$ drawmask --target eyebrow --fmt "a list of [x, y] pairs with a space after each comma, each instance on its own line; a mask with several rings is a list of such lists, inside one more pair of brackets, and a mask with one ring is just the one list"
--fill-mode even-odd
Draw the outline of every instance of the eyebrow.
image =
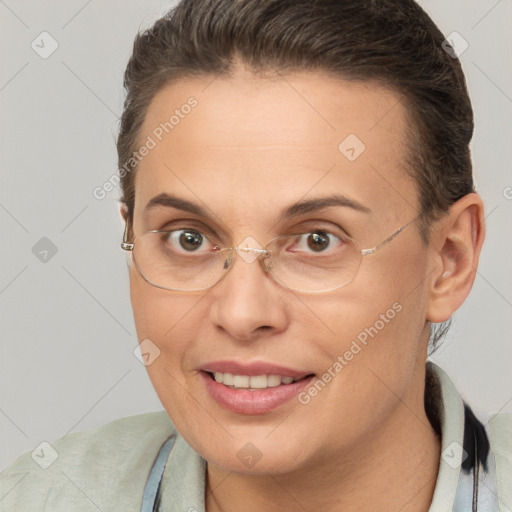
[[371, 210], [367, 207], [355, 200], [339, 194], [333, 194], [333, 195], [305, 200], [299, 201], [282, 210], [279, 219], [280, 222], [290, 218], [317, 211], [325, 208], [337, 206], [340, 207], [347, 207], [363, 213], [371, 213]]
[[[340, 194], [334, 194], [328, 196], [299, 201], [287, 207], [280, 212], [278, 223], [288, 219], [327, 208], [336, 206], [341, 207], [347, 207], [360, 212], [367, 213], [371, 213], [370, 209], [357, 201]], [[204, 208], [195, 203], [177, 197], [166, 193], [162, 193], [149, 200], [144, 209], [145, 213], [158, 206], [173, 208], [184, 211], [203, 217], [207, 218], [211, 217]]]
[[204, 217], [209, 217], [205, 209], [198, 205], [190, 201], [173, 196], [166, 193], [162, 193], [149, 200], [144, 209], [145, 213], [154, 208], [160, 206], [182, 210]]

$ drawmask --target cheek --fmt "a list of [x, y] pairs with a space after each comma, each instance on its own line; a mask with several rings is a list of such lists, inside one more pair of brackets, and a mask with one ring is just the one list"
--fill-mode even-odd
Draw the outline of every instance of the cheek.
[[142, 336], [149, 337], [153, 336], [159, 340], [167, 339], [173, 330], [186, 323], [188, 314], [193, 314], [194, 305], [199, 301], [200, 297], [194, 299], [190, 296], [181, 295], [149, 285], [132, 266], [130, 273], [130, 296], [137, 332], [140, 340]]
[[390, 257], [388, 262], [385, 253], [374, 255], [364, 258], [355, 280], [345, 288], [315, 299], [308, 304], [310, 308], [330, 329], [334, 342], [333, 347], [337, 352], [349, 348], [351, 340], [358, 339], [364, 346], [365, 340], [369, 345], [372, 340], [381, 340], [380, 345], [384, 345], [388, 338], [398, 339], [412, 342], [410, 330], [417, 333], [423, 329], [425, 321], [426, 293], [426, 278], [427, 273], [425, 257], [421, 253], [411, 254], [409, 258], [403, 261], [395, 261]]
[[164, 334], [170, 327], [171, 320], [168, 316], [168, 312], [164, 306], [165, 301], [160, 295], [160, 290], [152, 286], [148, 285], [132, 267], [130, 274], [130, 295], [132, 308], [139, 342], [146, 338], [160, 340]]
[[167, 369], [178, 377], [184, 365], [185, 358], [194, 348], [193, 340], [198, 339], [194, 334], [197, 329], [199, 318], [204, 317], [200, 311], [202, 306], [201, 295], [188, 296], [178, 295], [168, 291], [159, 289], [146, 283], [133, 268], [130, 274], [130, 295], [137, 335], [139, 342], [149, 339], [159, 348], [160, 354], [155, 363], [147, 367], [148, 373], [152, 379], [162, 372]]
[[161, 402], [181, 402], [184, 396], [183, 390], [196, 386], [197, 364], [208, 345], [208, 291], [184, 294], [160, 289], [148, 284], [132, 266], [130, 274], [130, 296], [137, 336], [140, 344], [149, 340], [156, 345], [158, 356], [146, 369]]
[[379, 397], [381, 391], [386, 393], [386, 386], [379, 382], [379, 378], [398, 394], [404, 393], [418, 363], [418, 357], [425, 349], [425, 318], [427, 299], [427, 282], [425, 278], [428, 274], [426, 256], [419, 250], [416, 254], [409, 253], [409, 258], [399, 262], [387, 261], [383, 258], [362, 265], [355, 281], [334, 296], [326, 296], [319, 302], [309, 304], [311, 310], [321, 313], [323, 322], [330, 327], [331, 334], [318, 342], [317, 353], [324, 352], [325, 370], [336, 375], [332, 380], [333, 402], [336, 396], [343, 395], [348, 402], [356, 404], [357, 400], [367, 403]]
[[422, 322], [415, 308], [403, 298], [399, 291], [389, 284], [388, 288], [374, 288], [372, 293], [353, 292], [336, 301], [326, 299], [326, 304], [337, 302], [337, 310], [331, 310], [329, 324], [336, 334], [321, 339], [313, 352], [322, 355], [323, 367], [316, 386], [312, 386], [299, 398], [304, 407], [304, 423], [306, 431], [320, 424], [328, 440], [318, 441], [324, 446], [339, 446], [355, 442], [384, 421], [407, 395], [416, 370], [422, 345], [421, 340]]
[[373, 372], [387, 380], [391, 379], [400, 387], [400, 382], [410, 378], [410, 372], [418, 355], [420, 326], [414, 309], [405, 304], [399, 293], [392, 292], [388, 289], [387, 293], [379, 297], [376, 291], [367, 294], [355, 293], [337, 300], [337, 309], [324, 317], [332, 332], [330, 335], [317, 338], [312, 336], [316, 345], [313, 353], [322, 355], [323, 364], [318, 368], [325, 372], [320, 378], [329, 383], [327, 387], [332, 387], [333, 395], [343, 395], [345, 403], [356, 403], [358, 398], [366, 394], [365, 403], [379, 390], [374, 385]]
[[198, 338], [199, 319], [205, 315], [200, 309], [202, 305], [200, 295], [194, 296], [177, 295], [165, 290], [161, 290], [146, 283], [134, 269], [130, 275], [130, 295], [137, 335], [139, 343], [147, 343], [147, 339], [156, 346], [158, 355], [151, 363], [145, 366], [153, 386], [160, 400], [177, 427], [182, 426], [186, 418], [197, 416], [200, 411], [196, 410], [193, 400], [188, 399], [184, 390], [189, 390], [195, 373], [191, 365], [187, 363], [197, 352], [195, 345]]

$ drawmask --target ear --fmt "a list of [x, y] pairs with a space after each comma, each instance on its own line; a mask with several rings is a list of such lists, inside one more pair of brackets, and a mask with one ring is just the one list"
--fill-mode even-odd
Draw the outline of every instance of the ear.
[[453, 204], [447, 216], [440, 220], [438, 228], [432, 233], [431, 244], [434, 259], [435, 269], [430, 278], [429, 300], [427, 311], [427, 320], [433, 323], [438, 323], [449, 319], [452, 315], [462, 304], [467, 297], [472, 287], [476, 274], [479, 258], [485, 235], [485, 228], [483, 203], [479, 195], [475, 193], [470, 193]]

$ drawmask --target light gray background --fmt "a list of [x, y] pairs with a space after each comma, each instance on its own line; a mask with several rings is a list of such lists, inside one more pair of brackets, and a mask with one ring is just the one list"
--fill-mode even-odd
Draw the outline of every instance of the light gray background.
[[[137, 342], [131, 311], [125, 259], [119, 245], [122, 233], [116, 190], [100, 201], [92, 197], [93, 188], [100, 186], [116, 171], [115, 136], [123, 100], [122, 77], [137, 29], [148, 26], [174, 3], [157, 0], [76, 0], [70, 1], [0, 0], [1, 68], [0, 86], [1, 116], [1, 170], [0, 203], [1, 246], [0, 305], [2, 324], [2, 351], [0, 370], [0, 470], [11, 464], [21, 452], [34, 449], [41, 441], [51, 442], [71, 431], [80, 431], [98, 426], [119, 417], [162, 409], [143, 366], [132, 354]], [[475, 109], [476, 131], [472, 148], [477, 187], [487, 206], [487, 239], [472, 295], [455, 316], [452, 329], [433, 359], [444, 368], [478, 414], [512, 409], [512, 236], [512, 176], [511, 172], [512, 80], [511, 0], [422, 0], [421, 4], [447, 35], [456, 30], [470, 45], [461, 57]], [[48, 59], [42, 59], [30, 45], [45, 30], [60, 46]], [[42, 237], [50, 238], [58, 252], [44, 264], [31, 251]]]

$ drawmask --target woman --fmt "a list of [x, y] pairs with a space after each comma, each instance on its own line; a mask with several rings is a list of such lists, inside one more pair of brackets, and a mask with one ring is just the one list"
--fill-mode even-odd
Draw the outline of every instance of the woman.
[[131, 298], [142, 357], [165, 412], [120, 419], [96, 430], [67, 436], [53, 444], [59, 460], [42, 472], [26, 453], [2, 475], [3, 510], [272, 511], [276, 510], [501, 511], [512, 508], [511, 415], [495, 415], [485, 426], [464, 402], [445, 373], [427, 358], [429, 348], [471, 291], [484, 237], [484, 207], [474, 188], [468, 147], [474, 125], [460, 62], [435, 25], [412, 0], [374, 1], [193, 0], [185, 1], [137, 38], [125, 76], [127, 95], [117, 144], [122, 192], [121, 211], [126, 224], [122, 247], [129, 255]]

